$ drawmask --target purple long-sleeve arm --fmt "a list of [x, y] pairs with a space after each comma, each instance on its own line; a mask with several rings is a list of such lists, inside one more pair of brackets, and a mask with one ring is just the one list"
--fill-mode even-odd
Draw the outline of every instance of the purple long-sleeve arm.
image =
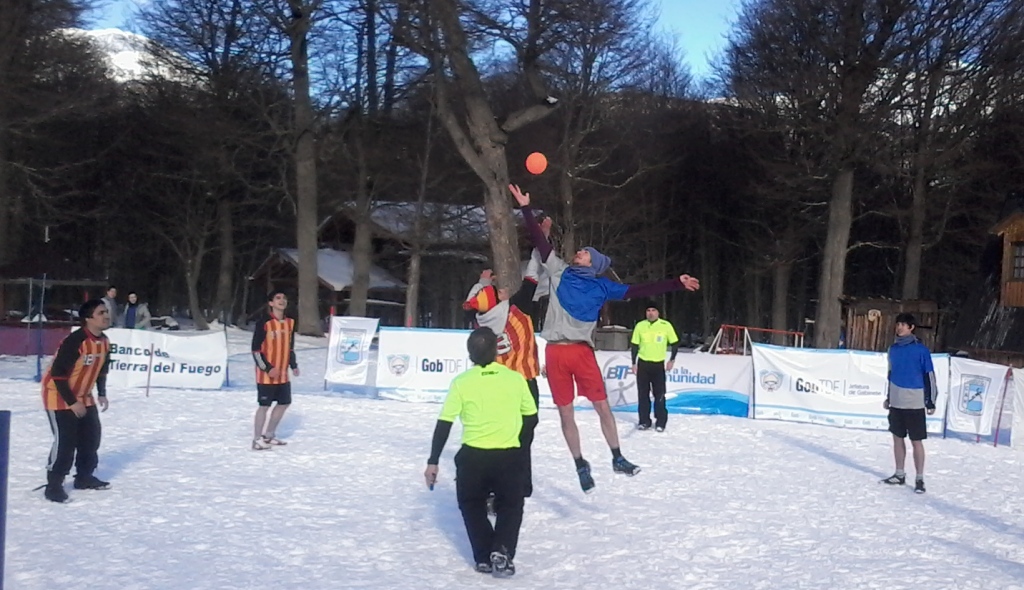
[[521, 207], [525, 224], [534, 246], [538, 250], [542, 262], [547, 262], [549, 255], [552, 253], [553, 249], [544, 234], [539, 225], [533, 216], [532, 209], [529, 205]]
[[666, 293], [683, 289], [679, 278], [672, 278], [655, 282], [632, 285], [630, 285], [622, 299], [632, 299], [646, 297], [654, 297]]

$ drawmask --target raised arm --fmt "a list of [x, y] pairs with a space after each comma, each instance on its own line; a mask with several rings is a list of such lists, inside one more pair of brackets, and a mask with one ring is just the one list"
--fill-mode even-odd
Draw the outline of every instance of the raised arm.
[[532, 209], [530, 206], [530, 198], [529, 193], [523, 193], [518, 186], [509, 184], [509, 188], [521, 209], [526, 227], [534, 247], [538, 250], [542, 262], [547, 262], [548, 258], [552, 254], [553, 249], [533, 215]]
[[644, 297], [649, 298], [675, 291], [685, 289], [691, 291], [697, 291], [700, 287], [699, 280], [693, 277], [684, 274], [677, 278], [647, 283], [633, 285], [629, 285], [622, 299], [631, 299]]

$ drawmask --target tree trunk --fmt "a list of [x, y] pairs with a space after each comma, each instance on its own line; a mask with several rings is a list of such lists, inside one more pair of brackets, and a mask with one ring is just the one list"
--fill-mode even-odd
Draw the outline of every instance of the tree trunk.
[[828, 228], [819, 279], [818, 304], [815, 319], [815, 347], [820, 348], [837, 348], [839, 339], [841, 322], [841, 298], [843, 294], [845, 282], [845, 270], [852, 220], [852, 197], [854, 174], [852, 169], [847, 168], [840, 171], [834, 180], [829, 208]]
[[298, 332], [305, 335], [322, 337], [324, 333], [320, 323], [319, 303], [317, 214], [318, 210], [315, 147], [313, 131], [314, 117], [311, 99], [306, 36], [310, 25], [310, 17], [304, 5], [297, 12], [293, 3], [294, 19], [289, 33], [293, 78], [294, 102], [294, 155], [296, 171], [297, 210], [298, 284]]
[[366, 120], [360, 117], [355, 132], [354, 148], [356, 152], [357, 168], [356, 201], [353, 217], [355, 228], [351, 255], [353, 263], [353, 280], [350, 290], [350, 299], [347, 315], [358, 317], [365, 317], [367, 313], [367, 302], [370, 283], [370, 271], [372, 263], [372, 241], [373, 235], [370, 214], [372, 207], [372, 195], [368, 186], [370, 174], [366, 159], [365, 146], [367, 129]]
[[372, 116], [377, 113], [379, 101], [378, 99], [377, 78], [378, 71], [377, 58], [376, 24], [377, 0], [366, 0], [366, 78], [367, 82], [366, 91], [368, 113]]
[[568, 172], [564, 171], [559, 174], [559, 186], [558, 188], [559, 200], [562, 210], [562, 255], [565, 260], [571, 260], [577, 250], [576, 222], [575, 222], [572, 180], [569, 176]]
[[233, 230], [232, 209], [230, 202], [225, 198], [218, 202], [218, 231], [220, 258], [216, 295], [216, 311], [220, 321], [228, 325], [232, 324], [232, 305], [234, 297], [233, 278], [235, 263], [235, 250]]
[[185, 266], [185, 275], [188, 297], [190, 311], [196, 330], [203, 331], [209, 330], [209, 325], [203, 315], [199, 299], [198, 288], [198, 283], [201, 271], [204, 253], [201, 249], [195, 256], [188, 260], [184, 260]]
[[[778, 263], [773, 269], [772, 330], [789, 330], [788, 317], [788, 304], [790, 283], [793, 266], [790, 262]], [[779, 345], [787, 345], [785, 336], [781, 334], [774, 334], [773, 343]]]
[[417, 194], [416, 214], [414, 223], [413, 234], [414, 244], [407, 279], [407, 285], [404, 326], [409, 327], [418, 326], [419, 298], [421, 277], [422, 255], [424, 244], [423, 228], [424, 222], [424, 211], [433, 142], [434, 109], [432, 105], [427, 121], [425, 144], [422, 159], [420, 163], [420, 176]]
[[12, 239], [12, 221], [13, 209], [11, 201], [12, 199], [8, 184], [7, 164], [4, 146], [4, 132], [0, 128], [0, 267], [13, 262], [15, 247]]
[[714, 244], [707, 239], [708, 233], [705, 226], [701, 225], [698, 230], [698, 234], [700, 258], [701, 301], [702, 315], [702, 327], [703, 333], [707, 338], [712, 338], [713, 304], [717, 282], [716, 265], [714, 261]]
[[383, 110], [385, 115], [390, 115], [393, 109], [395, 98], [395, 78], [399, 44], [395, 38], [395, 31], [403, 31], [407, 22], [407, 10], [402, 2], [398, 2], [397, 13], [395, 24], [392, 33], [392, 37], [386, 54], [383, 95]]
[[415, 247], [410, 258], [408, 275], [407, 276], [407, 284], [405, 310], [405, 319], [404, 323], [405, 327], [416, 327], [418, 324], [418, 301], [420, 288], [422, 255], [419, 248]]
[[915, 168], [909, 234], [905, 250], [904, 274], [903, 279], [902, 300], [913, 300], [919, 298], [922, 258], [923, 254], [924, 228], [926, 214], [927, 178], [922, 155], [918, 154]]
[[367, 313], [368, 292], [370, 284], [370, 271], [372, 263], [372, 243], [373, 233], [369, 215], [370, 207], [369, 197], [365, 189], [361, 189], [357, 200], [355, 217], [356, 221], [354, 239], [352, 251], [353, 269], [353, 281], [350, 291], [350, 302], [348, 308], [348, 316], [365, 317]]

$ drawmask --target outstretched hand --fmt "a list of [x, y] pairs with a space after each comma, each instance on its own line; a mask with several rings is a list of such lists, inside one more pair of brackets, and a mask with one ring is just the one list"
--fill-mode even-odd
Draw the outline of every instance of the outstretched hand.
[[684, 274], [679, 277], [680, 282], [686, 290], [693, 291], [699, 290], [700, 286], [700, 283], [698, 279], [689, 275]]
[[488, 281], [493, 279], [494, 275], [492, 269], [486, 269], [481, 272], [480, 279], [484, 281]]
[[530, 197], [529, 193], [523, 193], [520, 188], [516, 185], [510, 184], [509, 189], [514, 197], [518, 204], [522, 207], [528, 206], [530, 203]]

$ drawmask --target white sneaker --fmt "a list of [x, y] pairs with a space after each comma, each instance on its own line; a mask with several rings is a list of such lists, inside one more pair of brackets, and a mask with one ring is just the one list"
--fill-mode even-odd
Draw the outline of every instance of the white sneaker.
[[262, 438], [252, 440], [252, 450], [267, 450], [271, 448], [271, 445], [265, 442], [264, 442]]

